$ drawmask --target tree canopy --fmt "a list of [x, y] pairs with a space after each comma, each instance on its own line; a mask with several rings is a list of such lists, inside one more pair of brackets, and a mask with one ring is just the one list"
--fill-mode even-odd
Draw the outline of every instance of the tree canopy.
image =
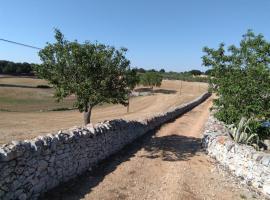
[[211, 69], [207, 69], [209, 70], [206, 70], [204, 74], [207, 75], [211, 75], [213, 70]]
[[33, 64], [32, 64], [25, 62], [21, 63], [17, 63], [9, 61], [4, 60], [0, 60], [0, 73], [5, 74], [18, 74], [33, 75]]
[[158, 71], [161, 73], [165, 73], [165, 68], [164, 70], [163, 68]]
[[81, 44], [76, 41], [71, 42], [65, 39], [63, 34], [59, 30], [55, 30], [55, 37], [56, 41], [52, 44], [48, 43], [39, 53], [42, 64], [38, 66], [36, 70], [39, 76], [48, 80], [56, 89], [55, 95], [59, 101], [60, 100], [70, 95], [74, 94], [76, 97], [76, 105], [81, 112], [84, 112], [84, 118], [85, 124], [90, 123], [91, 110], [95, 105], [102, 103], [111, 103], [115, 104], [119, 103], [125, 105], [127, 105], [128, 95], [133, 83], [129, 82], [127, 76], [133, 76], [134, 72], [130, 73], [130, 61], [125, 56], [127, 49], [123, 48], [117, 49], [111, 46], [107, 46], [103, 44], [87, 42]]
[[265, 40], [262, 34], [255, 35], [250, 29], [243, 37], [238, 48], [236, 45], [229, 46], [226, 52], [224, 43], [220, 44], [218, 49], [215, 49], [206, 47], [202, 50], [206, 53], [203, 57], [203, 64], [212, 68], [210, 83], [216, 87], [212, 88], [218, 96], [214, 103], [217, 108], [216, 116], [221, 120], [227, 123], [237, 123], [243, 117], [255, 117], [259, 119], [270, 118], [270, 43]]
[[191, 74], [197, 76], [197, 75], [201, 75], [203, 73], [199, 70], [193, 70], [189, 71]]

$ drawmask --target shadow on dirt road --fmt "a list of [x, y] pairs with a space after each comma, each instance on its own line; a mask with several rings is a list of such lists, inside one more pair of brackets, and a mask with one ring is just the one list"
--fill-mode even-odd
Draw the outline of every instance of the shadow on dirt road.
[[[91, 192], [93, 188], [99, 184], [105, 177], [107, 175], [113, 172], [120, 164], [130, 160], [139, 150], [144, 149], [145, 153], [140, 156], [150, 159], [156, 159], [160, 158], [164, 161], [183, 161], [190, 160], [188, 159], [196, 154], [194, 153], [201, 151], [201, 140], [197, 138], [189, 137], [178, 135], [171, 135], [160, 137], [155, 137], [155, 135], [159, 129], [152, 131], [138, 139], [134, 142], [126, 146], [126, 147], [116, 154], [111, 156], [107, 159], [103, 161], [90, 171], [86, 172], [80, 176], [74, 179], [62, 184], [54, 189], [49, 191], [43, 195], [40, 199], [45, 200], [59, 200], [63, 199], [76, 200], [83, 198], [87, 194]], [[174, 122], [170, 122], [169, 124]]]

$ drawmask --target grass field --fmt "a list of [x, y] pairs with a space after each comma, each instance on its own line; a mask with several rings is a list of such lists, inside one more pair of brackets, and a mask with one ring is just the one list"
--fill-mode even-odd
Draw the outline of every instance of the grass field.
[[17, 111], [21, 112], [38, 111], [44, 111], [65, 108], [72, 108], [74, 101], [74, 97], [70, 97], [66, 99], [62, 102], [58, 103], [53, 96], [54, 90], [51, 88], [37, 88], [37, 86], [42, 85], [48, 85], [48, 83], [44, 80], [28, 77], [22, 77], [2, 76], [0, 79], [0, 111]]
[[[27, 77], [0, 77], [0, 136], [0, 144], [6, 143], [12, 140], [20, 140], [27, 139], [53, 132], [56, 132], [61, 129], [66, 129], [75, 126], [81, 126], [83, 122], [81, 113], [76, 110], [60, 111], [47, 111], [58, 108], [68, 108], [72, 107], [74, 101], [74, 97], [70, 97], [63, 102], [57, 103], [53, 97], [53, 89], [44, 89], [36, 88], [37, 85], [47, 85], [46, 81]], [[138, 119], [165, 111], [171, 107], [176, 106], [189, 101], [195, 98], [207, 90], [207, 84], [203, 83], [187, 82], [182, 82], [181, 96], [179, 92], [181, 82], [179, 81], [164, 80], [160, 88], [156, 88], [154, 95], [135, 97], [130, 100], [130, 111], [128, 114], [125, 107], [121, 105], [108, 105], [98, 106], [93, 109], [92, 118], [93, 123], [117, 118], [132, 119]]]

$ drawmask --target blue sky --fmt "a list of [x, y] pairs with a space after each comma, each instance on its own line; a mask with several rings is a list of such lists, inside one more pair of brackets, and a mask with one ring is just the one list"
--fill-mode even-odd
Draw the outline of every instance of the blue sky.
[[[178, 0], [72, 0], [29, 0], [25, 1], [19, 0], [1, 0], [0, 9], [0, 38], [12, 40], [44, 48], [45, 42], [53, 42], [53, 28], [57, 27], [63, 32], [68, 40], [77, 39], [82, 42], [86, 40], [97, 41], [118, 47], [125, 47], [129, 49], [127, 56], [131, 61], [131, 65], [149, 69], [154, 68], [158, 69], [163, 68], [167, 70], [182, 71], [193, 69], [206, 69], [201, 64], [202, 46], [216, 47], [221, 42], [228, 44], [236, 44], [249, 27], [257, 33], [262, 33], [269, 41], [270, 37], [270, 0], [188, 0], [184, 1]], [[15, 61], [40, 62], [36, 50], [5, 43], [0, 41], [0, 59]]]

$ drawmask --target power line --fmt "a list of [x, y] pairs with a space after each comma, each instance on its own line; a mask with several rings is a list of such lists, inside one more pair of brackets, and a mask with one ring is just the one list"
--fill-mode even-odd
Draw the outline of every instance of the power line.
[[26, 47], [32, 48], [35, 49], [41, 50], [41, 48], [29, 45], [17, 42], [13, 41], [0, 38], [0, 41], [2, 41], [14, 44], [19, 45]]

